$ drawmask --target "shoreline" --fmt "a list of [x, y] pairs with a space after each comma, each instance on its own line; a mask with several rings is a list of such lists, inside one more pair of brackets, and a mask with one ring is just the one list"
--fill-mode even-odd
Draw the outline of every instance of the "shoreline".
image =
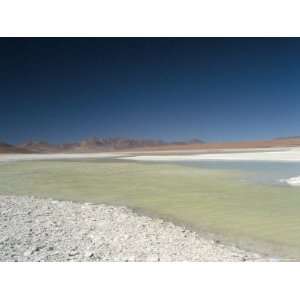
[[4, 162], [2, 163], [9, 162], [24, 161], [43, 160], [50, 160], [71, 159], [75, 159], [96, 158], [115, 158], [120, 156], [124, 154], [118, 153], [111, 153], [107, 152], [105, 153], [51, 153], [43, 154], [45, 153], [31, 154], [6, 154], [0, 153], [0, 162]]
[[46, 153], [24, 154], [8, 154], [0, 153], [0, 162], [4, 163], [7, 162], [26, 161], [37, 160], [54, 160], [77, 159], [81, 159], [112, 158], [124, 160], [158, 162], [163, 161], [167, 162], [178, 161], [200, 161], [204, 160], [227, 161], [266, 161], [275, 162], [300, 162], [300, 147], [293, 147], [277, 148], [273, 148], [237, 149], [216, 149], [202, 150], [166, 151], [126, 151], [112, 152], [80, 153]]
[[139, 161], [151, 161], [155, 162], [166, 161], [164, 162], [173, 161], [207, 161], [211, 160], [220, 161], [254, 161], [287, 162], [300, 162], [300, 148], [285, 148], [287, 149], [275, 150], [266, 149], [263, 151], [251, 151], [249, 148], [249, 151], [239, 152], [207, 153], [182, 154], [162, 155], [138, 155], [127, 157], [117, 157], [117, 159]]
[[27, 196], [8, 196], [0, 195], [0, 261], [271, 261], [271, 258], [260, 254], [240, 249], [236, 246], [223, 245], [219, 240], [211, 240], [188, 228], [159, 218], [142, 215], [126, 207], [113, 206], [104, 204], [96, 204], [54, 200], [50, 198], [46, 199]]

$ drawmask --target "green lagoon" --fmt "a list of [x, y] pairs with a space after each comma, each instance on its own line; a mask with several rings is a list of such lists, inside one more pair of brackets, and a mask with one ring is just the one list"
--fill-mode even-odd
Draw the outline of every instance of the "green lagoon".
[[233, 243], [248, 249], [283, 257], [288, 260], [300, 260], [300, 187], [291, 187], [280, 183], [278, 179], [300, 175], [300, 164], [280, 163], [197, 162], [175, 163], [147, 163], [113, 159], [87, 159], [81, 160], [28, 161], [4, 163], [0, 164], [0, 194], [31, 195], [66, 200], [125, 205], [139, 211], [172, 220], [180, 224], [185, 224], [203, 233], [228, 243]]

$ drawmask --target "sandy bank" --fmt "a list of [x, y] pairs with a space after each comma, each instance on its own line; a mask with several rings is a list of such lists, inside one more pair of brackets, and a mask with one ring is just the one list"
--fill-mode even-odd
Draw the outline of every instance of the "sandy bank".
[[32, 197], [0, 196], [0, 261], [249, 261], [264, 260], [260, 255], [244, 251], [235, 247], [225, 246], [218, 242], [201, 238], [198, 234], [187, 229], [162, 220], [139, 215], [124, 207], [116, 207], [104, 205], [98, 205], [59, 201], [48, 199], [39, 199]]

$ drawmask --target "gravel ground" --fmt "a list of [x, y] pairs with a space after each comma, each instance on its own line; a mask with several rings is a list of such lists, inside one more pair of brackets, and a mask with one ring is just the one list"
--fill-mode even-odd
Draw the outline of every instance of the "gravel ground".
[[141, 216], [126, 208], [65, 201], [56, 201], [52, 199], [41, 199], [25, 196], [0, 196], [0, 261], [249, 261], [266, 260], [258, 254], [250, 253], [234, 247], [226, 246], [212, 240], [201, 238], [198, 234], [187, 229], [159, 219]]

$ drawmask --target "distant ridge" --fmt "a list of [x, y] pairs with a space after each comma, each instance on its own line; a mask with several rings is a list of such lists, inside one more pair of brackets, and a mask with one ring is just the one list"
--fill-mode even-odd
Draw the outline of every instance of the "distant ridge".
[[26, 149], [19, 148], [17, 147], [6, 143], [0, 142], [0, 153], [30, 153], [30, 151]]
[[83, 140], [79, 142], [62, 144], [51, 144], [45, 141], [31, 141], [17, 145], [11, 145], [4, 143], [0, 143], [0, 153], [85, 153], [98, 152], [121, 151], [141, 152], [146, 151], [162, 151], [166, 152], [171, 151], [217, 151], [225, 149], [250, 149], [261, 148], [296, 147], [300, 147], [300, 136], [294, 136], [292, 137], [281, 137], [270, 140], [243, 141], [231, 142], [222, 142], [206, 143], [199, 139], [193, 139], [186, 141], [178, 141], [168, 142], [157, 139], [143, 139], [121, 138], [98, 138], [96, 137]]
[[289, 136], [285, 137], [279, 137], [272, 139], [275, 140], [287, 140], [296, 139], [300, 139], [300, 136]]
[[44, 141], [31, 141], [18, 145], [17, 147], [31, 152], [46, 153], [69, 152], [93, 152], [123, 150], [127, 150], [149, 148], [159, 148], [165, 146], [182, 145], [201, 144], [205, 143], [199, 139], [194, 139], [187, 141], [166, 142], [158, 139], [142, 139], [120, 138], [99, 138], [95, 137], [88, 139], [75, 143], [63, 144], [50, 144]]

